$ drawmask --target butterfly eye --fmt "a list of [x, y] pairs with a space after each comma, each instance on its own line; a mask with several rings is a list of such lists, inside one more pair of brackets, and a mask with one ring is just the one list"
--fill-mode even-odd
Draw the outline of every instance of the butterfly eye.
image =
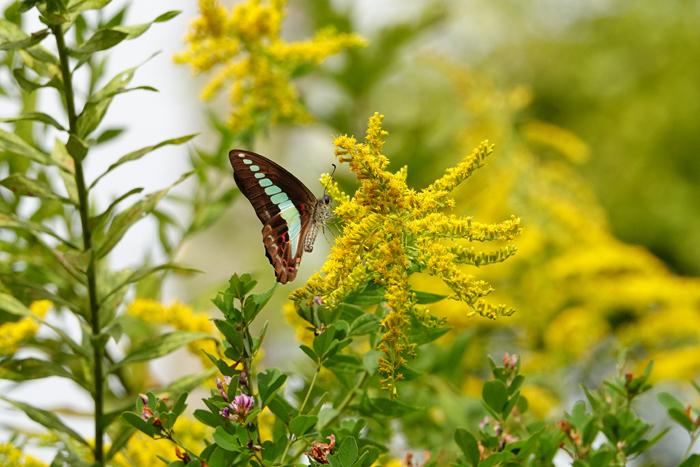
[[325, 195], [323, 199], [324, 204], [328, 205], [329, 204], [332, 202], [331, 197], [329, 195]]

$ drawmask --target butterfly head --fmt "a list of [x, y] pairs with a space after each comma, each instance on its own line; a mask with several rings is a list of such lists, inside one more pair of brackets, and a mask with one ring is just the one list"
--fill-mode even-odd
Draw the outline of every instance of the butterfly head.
[[333, 217], [330, 205], [333, 199], [328, 195], [326, 194], [317, 201], [316, 209], [314, 215], [314, 220], [318, 223], [324, 224]]

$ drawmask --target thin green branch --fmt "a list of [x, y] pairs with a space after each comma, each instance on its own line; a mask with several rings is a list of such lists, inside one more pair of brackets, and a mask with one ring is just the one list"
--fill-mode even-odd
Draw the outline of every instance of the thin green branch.
[[[89, 262], [87, 270], [88, 308], [88, 315], [91, 319], [91, 338], [94, 354], [94, 365], [93, 369], [94, 387], [93, 395], [94, 401], [95, 439], [94, 456], [96, 465], [100, 466], [104, 465], [104, 450], [103, 443], [104, 427], [102, 426], [103, 410], [103, 349], [100, 343], [99, 336], [101, 329], [99, 318], [99, 310], [97, 293], [95, 259], [93, 254], [89, 252]], [[62, 29], [60, 25], [51, 28], [55, 37], [59, 56], [64, 87], [64, 94], [70, 135], [78, 139], [77, 121], [70, 68], [68, 58], [68, 50], [65, 43]], [[92, 250], [91, 232], [89, 226], [89, 201], [81, 158], [73, 156], [75, 165], [75, 179], [77, 188], [83, 240], [83, 249], [87, 252]]]

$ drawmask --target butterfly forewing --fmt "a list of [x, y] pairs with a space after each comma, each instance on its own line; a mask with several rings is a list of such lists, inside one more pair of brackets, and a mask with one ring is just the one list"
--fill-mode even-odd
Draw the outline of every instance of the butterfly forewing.
[[258, 154], [241, 150], [233, 150], [228, 154], [234, 171], [234, 179], [240, 190], [250, 201], [263, 225], [262, 234], [267, 256], [275, 270], [277, 281], [284, 284], [291, 281], [295, 278], [304, 248], [304, 238], [313, 216], [313, 211], [317, 203], [316, 198], [305, 185], [281, 166]]

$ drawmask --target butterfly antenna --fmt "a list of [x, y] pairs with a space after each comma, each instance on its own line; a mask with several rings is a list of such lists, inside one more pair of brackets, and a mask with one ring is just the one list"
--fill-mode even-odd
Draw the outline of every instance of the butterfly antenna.
[[[335, 183], [335, 179], [333, 177], [334, 174], [337, 168], [335, 164], [332, 164], [333, 168], [333, 170], [331, 174], [331, 181]], [[324, 196], [328, 194], [328, 185], [324, 186]]]

